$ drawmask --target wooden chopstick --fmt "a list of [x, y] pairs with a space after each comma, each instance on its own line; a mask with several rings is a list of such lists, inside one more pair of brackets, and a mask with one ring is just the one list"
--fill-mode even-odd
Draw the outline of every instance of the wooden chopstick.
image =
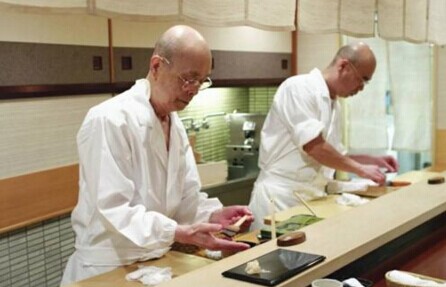
[[294, 191], [294, 193], [296, 196], [302, 203], [313, 215], [313, 216], [317, 217], [316, 213], [315, 212], [309, 205], [301, 196], [297, 191]]

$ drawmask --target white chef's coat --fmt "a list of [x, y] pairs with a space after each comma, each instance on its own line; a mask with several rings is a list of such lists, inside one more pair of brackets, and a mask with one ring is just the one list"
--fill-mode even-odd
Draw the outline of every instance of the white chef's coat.
[[311, 157], [303, 150], [303, 146], [321, 134], [325, 140], [341, 153], [345, 153], [341, 142], [340, 109], [339, 102], [330, 98], [329, 91], [322, 74], [318, 69], [314, 69], [309, 74], [294, 76], [283, 82], [277, 91], [261, 132], [261, 144], [259, 152], [259, 166], [261, 170], [258, 178], [255, 183], [249, 206], [257, 220], [251, 226], [255, 228], [261, 228], [263, 221], [263, 217], [272, 212], [270, 202], [273, 197], [275, 204], [275, 212], [289, 208], [300, 204], [299, 200], [292, 192], [297, 191], [305, 199], [309, 200], [325, 196], [324, 188], [328, 179], [333, 177], [334, 170], [322, 166]]
[[183, 124], [176, 113], [170, 113], [171, 121], [169, 151], [167, 150], [161, 125], [149, 103], [150, 85], [146, 79], [136, 81], [131, 89], [92, 108], [88, 113], [77, 135], [80, 169], [80, 187], [78, 203], [72, 214], [72, 224], [76, 235], [75, 252], [71, 257], [67, 265], [62, 284], [76, 281], [134, 262], [162, 256], [173, 242], [175, 231], [177, 224], [189, 224], [208, 221], [210, 214], [223, 206], [217, 199], [208, 199], [206, 194], [199, 192], [201, 186], [193, 154]]

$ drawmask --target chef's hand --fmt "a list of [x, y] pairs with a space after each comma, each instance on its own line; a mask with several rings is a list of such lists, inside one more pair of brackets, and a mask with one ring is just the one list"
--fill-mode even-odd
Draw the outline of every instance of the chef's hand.
[[235, 205], [231, 206], [225, 207], [212, 213], [209, 220], [210, 223], [216, 223], [220, 224], [224, 227], [233, 224], [239, 220], [239, 219], [245, 215], [247, 215], [247, 219], [244, 222], [240, 227], [240, 231], [242, 232], [246, 231], [254, 220], [254, 218], [251, 212], [247, 206]]
[[222, 230], [222, 225], [218, 224], [206, 223], [197, 223], [199, 224], [187, 225], [178, 225], [175, 231], [175, 241], [185, 244], [190, 244], [194, 245], [211, 250], [220, 250], [241, 251], [249, 248], [250, 246], [247, 244], [233, 241], [216, 237], [214, 234]]
[[397, 172], [399, 168], [399, 166], [397, 160], [392, 156], [383, 156], [379, 157], [375, 157], [374, 159], [374, 163], [372, 163], [379, 166], [379, 167], [387, 169], [387, 172]]
[[359, 173], [357, 174], [361, 177], [369, 179], [379, 184], [380, 185], [384, 185], [385, 183], [386, 178], [384, 174], [380, 171], [380, 167], [377, 165], [371, 165], [365, 164], [367, 165], [362, 165]]

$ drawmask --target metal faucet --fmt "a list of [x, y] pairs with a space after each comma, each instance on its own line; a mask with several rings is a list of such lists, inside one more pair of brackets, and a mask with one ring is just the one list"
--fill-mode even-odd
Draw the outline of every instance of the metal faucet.
[[[193, 131], [199, 131], [199, 129], [200, 127], [195, 123], [193, 118], [189, 116], [190, 117], [184, 117], [179, 119], [183, 122], [183, 123], [185, 127], [186, 131], [186, 132]], [[191, 122], [188, 124], [186, 124], [186, 122]]]
[[201, 127], [205, 129], [208, 129], [209, 127], [209, 123], [207, 119], [212, 117], [223, 116], [227, 114], [224, 112], [214, 112], [216, 113], [205, 114], [201, 123]]

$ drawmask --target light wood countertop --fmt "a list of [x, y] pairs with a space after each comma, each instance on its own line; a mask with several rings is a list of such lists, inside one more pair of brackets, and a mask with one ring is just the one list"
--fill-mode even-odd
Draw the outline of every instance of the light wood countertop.
[[[440, 214], [446, 212], [446, 184], [428, 185], [425, 179], [431, 176], [430, 172], [423, 171], [418, 176], [419, 182], [405, 187], [369, 202], [364, 205], [353, 208], [347, 208], [342, 212], [323, 211], [323, 203], [319, 208], [316, 202], [311, 206], [324, 217], [325, 212], [325, 219], [302, 229], [306, 234], [307, 239], [304, 243], [286, 248], [293, 250], [324, 255], [328, 259], [312, 268], [276, 286], [307, 286], [315, 279], [324, 277], [409, 231]], [[221, 273], [229, 269], [249, 261], [278, 248], [275, 242], [271, 241], [215, 262], [207, 259], [175, 252], [170, 252], [162, 259], [145, 262], [144, 265], [154, 265], [160, 267], [169, 266], [173, 268], [174, 276], [172, 280], [159, 285], [163, 287], [176, 286], [204, 286], [227, 287], [260, 286], [255, 284], [222, 277]], [[144, 286], [140, 283], [126, 282], [124, 278], [127, 273], [137, 269], [135, 264], [76, 283], [68, 286], [75, 287], [132, 286]], [[328, 203], [334, 204], [335, 196], [328, 197]], [[446, 172], [434, 174], [446, 176]], [[410, 179], [414, 178], [411, 174]]]
[[[336, 199], [341, 195], [336, 195], [328, 195], [327, 197], [318, 199], [316, 200], [308, 201], [309, 206], [313, 209], [317, 216], [325, 219], [334, 216], [338, 214], [349, 210], [353, 208], [353, 207], [341, 205], [336, 203]], [[275, 221], [278, 223], [283, 221], [289, 218], [294, 215], [301, 214], [311, 214], [309, 210], [303, 205], [301, 205], [282, 211], [275, 213]], [[267, 216], [263, 219], [265, 224], [271, 224], [271, 216]]]
[[137, 270], [139, 265], [163, 267], [172, 267], [173, 278], [174, 278], [191, 271], [205, 266], [215, 262], [215, 261], [201, 257], [178, 252], [174, 251], [170, 251], [163, 257], [159, 259], [144, 262], [140, 262], [127, 266], [118, 268], [112, 271], [81, 281], [66, 286], [69, 287], [104, 287], [108, 286], [137, 287], [145, 286], [139, 282], [130, 282], [125, 279], [126, 274]]
[[[333, 216], [302, 229], [306, 233], [307, 241], [299, 245], [290, 247], [288, 249], [324, 255], [328, 258], [318, 265], [276, 286], [308, 286], [312, 280], [326, 276], [357, 259], [442, 213], [446, 211], [446, 184], [434, 185], [428, 185], [426, 181], [421, 181], [374, 200], [368, 203]], [[278, 248], [275, 243], [270, 241], [251, 249], [234, 255], [176, 278], [158, 286], [213, 286], [217, 287], [258, 286], [253, 284], [222, 277], [221, 273], [227, 270]]]

